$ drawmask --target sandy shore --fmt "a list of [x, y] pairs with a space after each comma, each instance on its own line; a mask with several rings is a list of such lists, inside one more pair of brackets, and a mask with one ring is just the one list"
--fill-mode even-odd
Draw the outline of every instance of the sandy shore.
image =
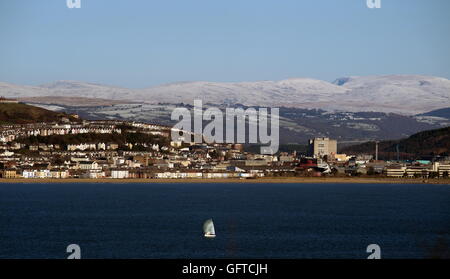
[[359, 183], [363, 184], [370, 183], [375, 183], [379, 184], [383, 183], [392, 184], [443, 184], [450, 185], [450, 179], [430, 179], [426, 180], [422, 179], [396, 178], [371, 178], [349, 177], [291, 177], [267, 178], [249, 179], [107, 179], [109, 178], [101, 179], [0, 179], [0, 184], [3, 183], [341, 183], [345, 184], [352, 183]]

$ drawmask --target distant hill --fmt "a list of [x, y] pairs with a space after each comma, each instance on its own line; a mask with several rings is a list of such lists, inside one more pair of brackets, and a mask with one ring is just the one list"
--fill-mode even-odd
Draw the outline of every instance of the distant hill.
[[[71, 104], [76, 107], [81, 106], [87, 107], [98, 106], [109, 106], [117, 104], [121, 104], [125, 102], [121, 101], [108, 99], [93, 98], [75, 97], [47, 96], [49, 97], [29, 97], [19, 98], [18, 100], [24, 103], [33, 104], [37, 104], [38, 106], [41, 104], [58, 106], [59, 105], [64, 105]], [[132, 103], [131, 101], [126, 103]]]
[[435, 110], [432, 111], [427, 113], [421, 114], [418, 116], [426, 116], [439, 117], [443, 118], [450, 119], [450, 107], [448, 108], [446, 108]]
[[[308, 139], [316, 137], [329, 137], [337, 139], [342, 144], [355, 144], [375, 140], [388, 140], [404, 138], [419, 132], [450, 126], [450, 120], [424, 116], [408, 116], [391, 113], [373, 112], [327, 112], [323, 110], [280, 107], [280, 144], [306, 144]], [[88, 120], [114, 120], [137, 121], [172, 126], [178, 122], [171, 119], [171, 113], [177, 107], [186, 105], [160, 104], [138, 104], [134, 103], [124, 104], [91, 106], [81, 105], [72, 106], [55, 99], [48, 104], [28, 103], [57, 112], [75, 113]], [[226, 106], [219, 106], [220, 110], [225, 111]], [[95, 104], [94, 100], [90, 99], [91, 103]], [[238, 107], [247, 108], [242, 106], [234, 106]]]
[[[204, 104], [208, 103], [216, 105], [233, 105], [240, 104], [248, 106], [277, 107], [288, 107], [310, 109], [320, 109], [328, 111], [348, 111], [352, 112], [369, 111], [414, 115], [450, 106], [450, 79], [418, 75], [388, 75], [382, 76], [343, 77], [331, 82], [308, 78], [296, 78], [274, 81], [220, 82], [197, 81], [172, 83], [140, 89], [132, 89], [75, 81], [58, 81], [48, 84], [37, 86], [16, 85], [0, 81], [0, 95], [11, 98], [40, 97], [56, 96], [71, 98], [75, 97], [94, 98], [156, 104], [160, 103], [173, 104], [183, 103], [192, 105], [194, 100], [202, 100]], [[76, 100], [66, 104], [71, 106]]]
[[[401, 160], [402, 159], [413, 159], [420, 156], [437, 155], [450, 156], [450, 127], [440, 129], [425, 131], [413, 135], [408, 138], [394, 141], [383, 141], [379, 143], [379, 159], [396, 159], [397, 155], [397, 144]], [[362, 144], [345, 147], [340, 150], [341, 153], [350, 154], [375, 154], [375, 142], [367, 142]]]
[[56, 122], [60, 121], [64, 116], [73, 121], [76, 121], [77, 119], [65, 113], [55, 112], [51, 111], [41, 108], [20, 103], [0, 103], [0, 124], [23, 124], [43, 122]]

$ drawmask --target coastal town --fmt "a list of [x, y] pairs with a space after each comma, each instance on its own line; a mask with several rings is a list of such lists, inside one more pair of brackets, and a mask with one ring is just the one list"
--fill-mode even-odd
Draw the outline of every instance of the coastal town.
[[[0, 129], [0, 178], [5, 179], [174, 179], [255, 179], [265, 177], [362, 177], [421, 178], [425, 179], [434, 178], [445, 179], [449, 177], [450, 169], [450, 158], [438, 156], [427, 160], [389, 161], [379, 160], [377, 150], [372, 154], [339, 154], [336, 140], [324, 137], [312, 138], [308, 143], [309, 148], [307, 153], [289, 152], [279, 152], [273, 155], [264, 155], [247, 152], [243, 144], [200, 144], [171, 141], [171, 127], [137, 122], [110, 120], [94, 121], [81, 119], [76, 115], [66, 115], [53, 122], [45, 122], [25, 124], [1, 124]], [[6, 103], [15, 101], [2, 100]]]

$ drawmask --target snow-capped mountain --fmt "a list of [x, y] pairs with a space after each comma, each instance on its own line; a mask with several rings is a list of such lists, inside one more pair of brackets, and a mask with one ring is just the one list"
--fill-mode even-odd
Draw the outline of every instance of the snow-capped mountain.
[[144, 89], [141, 92], [140, 98], [146, 101], [157, 100], [161, 102], [173, 103], [174, 101], [178, 103], [182, 102], [192, 104], [194, 99], [201, 99], [204, 103], [223, 104], [242, 104], [252, 106], [259, 106], [288, 105], [295, 104], [300, 106], [304, 103], [313, 101], [315, 102], [328, 101], [330, 97], [346, 93], [349, 90], [324, 81], [302, 78], [277, 81], [268, 81], [229, 83], [207, 82], [195, 82], [175, 83]]
[[0, 96], [15, 98], [33, 97], [56, 96], [71, 97], [102, 98], [103, 95], [107, 99], [120, 100], [124, 100], [133, 98], [135, 94], [133, 90], [122, 88], [96, 84], [74, 81], [58, 81], [53, 83], [37, 86], [17, 85], [8, 83], [0, 82]]
[[97, 98], [148, 103], [169, 103], [176, 104], [180, 103], [193, 104], [193, 99], [201, 99], [204, 103], [219, 104], [241, 104], [251, 106], [258, 106], [312, 108], [320, 108], [325, 110], [394, 112], [405, 114], [416, 114], [446, 107], [450, 107], [450, 80], [436, 77], [413, 75], [390, 75], [383, 76], [347, 77], [338, 79], [332, 83], [315, 79], [297, 78], [278, 81], [238, 82], [182, 82], [166, 84], [143, 89], [131, 89], [88, 83], [72, 81], [58, 81], [54, 83], [37, 86], [23, 86], [0, 82], [0, 96], [19, 98], [30, 97], [55, 96]]
[[367, 110], [388, 112], [419, 113], [433, 110], [439, 108], [450, 107], [450, 80], [444, 78], [414, 75], [392, 75], [388, 76], [378, 76], [350, 77], [337, 79], [334, 83], [350, 90], [346, 96], [345, 103], [339, 102], [339, 109], [347, 109], [353, 111], [359, 107], [364, 108], [360, 111], [369, 111]]

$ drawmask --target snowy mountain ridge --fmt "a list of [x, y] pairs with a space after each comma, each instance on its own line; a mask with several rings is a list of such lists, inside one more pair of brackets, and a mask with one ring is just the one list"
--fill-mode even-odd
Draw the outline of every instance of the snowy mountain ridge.
[[313, 108], [318, 108], [330, 111], [367, 111], [390, 112], [413, 115], [426, 112], [450, 106], [450, 80], [437, 77], [417, 75], [389, 75], [385, 76], [355, 76], [339, 78], [332, 82], [308, 78], [294, 78], [276, 81], [236, 82], [213, 82], [201, 81], [172, 83], [141, 89], [132, 89], [75, 81], [59, 81], [38, 86], [17, 85], [0, 81], [0, 96], [15, 98], [53, 96], [96, 98], [139, 102], [152, 104], [161, 103], [180, 104], [178, 103], [193, 104], [193, 99], [200, 99], [205, 103], [221, 105], [226, 104], [240, 104], [250, 106]]

